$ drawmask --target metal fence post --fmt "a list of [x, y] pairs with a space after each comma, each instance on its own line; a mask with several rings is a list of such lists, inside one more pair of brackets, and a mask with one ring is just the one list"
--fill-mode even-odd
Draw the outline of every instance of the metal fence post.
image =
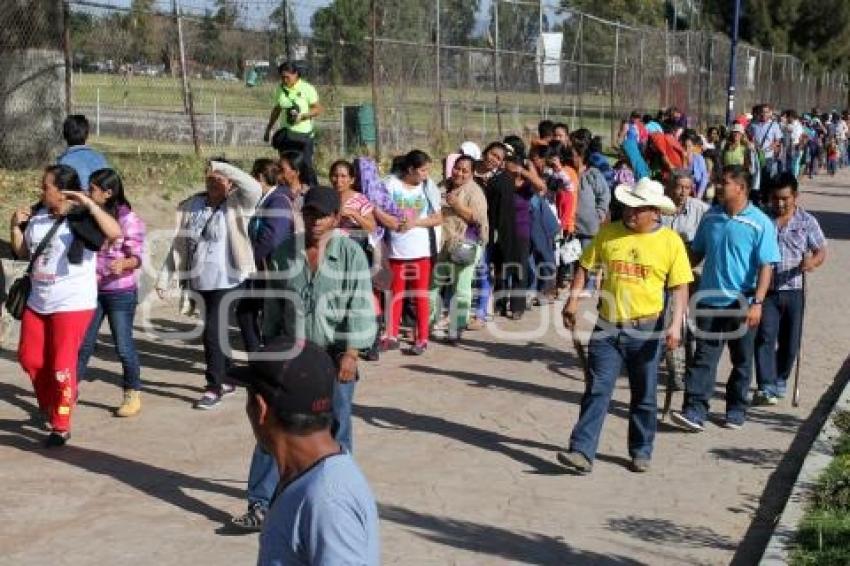
[[100, 96], [101, 92], [99, 86], [96, 91], [96, 137], [100, 139], [100, 124], [101, 104]]
[[213, 146], [217, 146], [218, 137], [217, 136], [218, 121], [217, 114], [217, 96], [213, 95], [213, 108], [212, 112], [213, 126]]
[[615, 40], [614, 55], [612, 64], [611, 75], [610, 109], [610, 117], [609, 115], [611, 137], [610, 138], [610, 144], [613, 148], [616, 134], [615, 131], [616, 125], [615, 127], [616, 114], [615, 110], [616, 106], [615, 100], [617, 89], [617, 71], [619, 55], [620, 27], [616, 25], [615, 30]]

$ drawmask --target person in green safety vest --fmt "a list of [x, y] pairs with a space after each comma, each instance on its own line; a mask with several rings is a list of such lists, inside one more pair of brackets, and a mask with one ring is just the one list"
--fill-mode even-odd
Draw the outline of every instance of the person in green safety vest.
[[[267, 142], [271, 140], [271, 145], [280, 152], [297, 150], [302, 153], [308, 172], [306, 181], [311, 186], [315, 186], [317, 182], [313, 160], [315, 131], [314, 120], [323, 111], [315, 87], [302, 78], [299, 70], [293, 62], [283, 62], [278, 68], [281, 81], [274, 94], [274, 104], [262, 139]], [[271, 133], [279, 118], [281, 126], [272, 137]]]

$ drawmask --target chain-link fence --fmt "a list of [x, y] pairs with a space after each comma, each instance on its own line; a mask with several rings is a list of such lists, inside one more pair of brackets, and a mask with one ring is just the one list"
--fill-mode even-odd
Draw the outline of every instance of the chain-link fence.
[[[92, 120], [95, 135], [105, 142], [135, 150], [184, 151], [192, 147], [193, 133], [206, 154], [267, 151], [261, 138], [272, 105], [277, 63], [290, 57], [303, 65], [305, 78], [317, 86], [325, 109], [318, 123], [319, 151], [334, 156], [360, 151], [377, 124], [377, 138], [385, 154], [399, 152], [417, 146], [445, 151], [465, 138], [481, 142], [510, 133], [527, 133], [542, 116], [576, 127], [587, 126], [608, 141], [630, 111], [650, 112], [676, 105], [696, 124], [721, 123], [725, 115], [730, 46], [728, 37], [705, 31], [681, 31], [627, 26], [562, 8], [560, 4], [517, 0], [470, 1], [466, 0], [266, 0], [216, 1], [214, 10], [198, 0], [133, 0], [128, 7], [117, 0], [71, 0], [70, 36], [73, 59], [72, 102], [74, 111], [86, 113]], [[776, 107], [802, 110], [844, 108], [848, 81], [844, 74], [813, 73], [796, 58], [738, 44], [736, 112], [766, 100]], [[364, 119], [357, 109], [375, 106], [377, 120]], [[193, 127], [187, 115], [191, 106], [196, 119]]]
[[60, 138], [61, 125], [65, 110], [65, 73], [66, 67], [63, 28], [63, 4], [54, 0], [4, 0], [0, 12], [0, 166], [14, 166], [19, 163], [44, 162], [55, 149]]

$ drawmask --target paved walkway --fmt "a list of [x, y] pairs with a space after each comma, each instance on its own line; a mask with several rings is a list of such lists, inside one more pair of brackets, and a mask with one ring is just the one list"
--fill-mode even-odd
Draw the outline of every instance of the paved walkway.
[[[753, 562], [751, 553], [778, 509], [775, 494], [786, 490], [805, 443], [793, 440], [846, 359], [850, 332], [847, 268], [850, 263], [850, 172], [808, 183], [803, 203], [820, 218], [831, 241], [828, 265], [810, 279], [802, 406], [752, 410], [751, 419], [740, 432], [709, 425], [702, 435], [682, 434], [662, 425], [651, 473], [638, 476], [625, 470], [627, 390], [622, 380], [614, 397], [594, 474], [583, 478], [566, 475], [554, 464], [554, 452], [565, 444], [577, 414], [583, 384], [567, 339], [557, 331], [560, 305], [534, 312], [519, 324], [499, 321], [499, 336], [473, 332], [458, 349], [436, 345], [422, 358], [409, 358], [396, 353], [369, 367], [357, 393], [356, 454], [380, 501], [384, 560], [388, 564], [727, 564], [735, 555], [741, 564]], [[138, 334], [146, 385], [143, 414], [136, 420], [117, 420], [108, 411], [120, 398], [114, 379], [119, 367], [106, 347], [95, 364], [94, 383], [84, 383], [71, 446], [49, 453], [38, 446], [41, 435], [27, 419], [35, 409], [30, 387], [9, 351], [0, 351], [0, 486], [0, 564], [182, 564], [227, 565], [253, 563], [257, 546], [256, 535], [231, 536], [221, 528], [232, 513], [243, 511], [247, 466], [253, 443], [243, 411], [243, 392], [210, 413], [190, 410], [189, 405], [199, 394], [202, 378], [199, 347]], [[159, 328], [185, 328], [186, 324], [159, 306], [152, 319]]]

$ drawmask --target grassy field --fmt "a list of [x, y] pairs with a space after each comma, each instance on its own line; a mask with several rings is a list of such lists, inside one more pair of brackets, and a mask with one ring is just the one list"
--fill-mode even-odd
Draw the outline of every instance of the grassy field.
[[[178, 78], [128, 76], [101, 74], [76, 74], [73, 80], [74, 87], [73, 98], [75, 106], [89, 108], [99, 104], [103, 108], [146, 111], [182, 112], [182, 84]], [[266, 118], [272, 106], [275, 84], [269, 82], [250, 88], [239, 82], [192, 79], [194, 107], [198, 114]], [[433, 137], [440, 124], [436, 103], [436, 91], [426, 88], [399, 88], [381, 87], [379, 91], [383, 132], [390, 137], [410, 137], [409, 130]], [[490, 91], [475, 91], [446, 88], [443, 93], [445, 126], [451, 135], [479, 139], [496, 137], [497, 133], [495, 94]], [[562, 97], [560, 93], [546, 95], [551, 119], [568, 122], [571, 127], [587, 126], [605, 138], [610, 136], [609, 103], [608, 96], [588, 95], [583, 98], [584, 111], [581, 118], [573, 116], [573, 97]], [[500, 103], [503, 133], [520, 132], [534, 126], [541, 117], [539, 93], [509, 91], [502, 93]], [[317, 85], [325, 110], [319, 126], [337, 134], [342, 106], [371, 103], [371, 88], [366, 86]]]

